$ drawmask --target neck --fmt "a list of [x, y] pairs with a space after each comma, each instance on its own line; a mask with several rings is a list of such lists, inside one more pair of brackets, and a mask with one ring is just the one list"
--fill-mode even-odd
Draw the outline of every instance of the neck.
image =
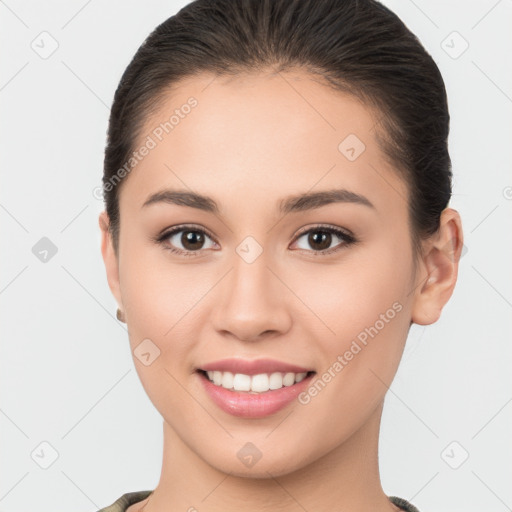
[[183, 443], [172, 428], [164, 421], [164, 442], [163, 463], [160, 481], [144, 508], [144, 512], [194, 511], [223, 512], [239, 511], [250, 512], [290, 512], [300, 510], [313, 510], [317, 512], [343, 510], [353, 512], [384, 511], [388, 512], [400, 510], [390, 502], [381, 487], [378, 464], [378, 444], [382, 405], [380, 404], [365, 424], [341, 445], [308, 465], [293, 472], [278, 477], [252, 478], [233, 476], [220, 471], [208, 464]]

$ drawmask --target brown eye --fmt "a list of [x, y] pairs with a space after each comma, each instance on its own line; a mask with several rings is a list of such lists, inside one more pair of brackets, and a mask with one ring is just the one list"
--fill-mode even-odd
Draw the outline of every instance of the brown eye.
[[308, 244], [315, 249], [320, 250], [325, 250], [330, 247], [333, 235], [330, 233], [322, 231], [311, 231], [308, 236]]
[[185, 250], [194, 250], [201, 249], [205, 241], [205, 237], [204, 234], [196, 231], [183, 231], [180, 233], [183, 233], [179, 239], [181, 243]]
[[195, 255], [203, 249], [212, 247], [205, 246], [211, 238], [204, 230], [193, 227], [180, 226], [182, 227], [177, 227], [163, 234], [157, 241], [165, 246], [164, 247], [172, 252], [189, 256]]
[[[314, 251], [311, 251], [306, 247], [299, 247], [299, 248], [322, 254], [335, 252], [345, 246], [355, 243], [355, 239], [353, 236], [338, 228], [330, 227], [325, 227], [319, 226], [304, 232], [297, 238], [297, 242], [302, 238], [306, 238], [306, 244]], [[337, 244], [333, 251], [332, 243], [336, 242], [336, 238], [341, 239], [342, 242]]]

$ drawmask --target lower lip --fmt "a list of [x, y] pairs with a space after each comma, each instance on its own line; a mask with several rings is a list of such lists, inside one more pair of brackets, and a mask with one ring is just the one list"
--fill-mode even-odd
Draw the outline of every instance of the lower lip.
[[245, 418], [260, 418], [268, 416], [277, 412], [284, 408], [288, 405], [309, 385], [314, 373], [310, 374], [301, 381], [290, 386], [285, 386], [277, 390], [270, 390], [267, 392], [254, 394], [247, 392], [242, 392], [225, 389], [212, 383], [203, 372], [198, 372], [200, 378], [207, 393], [216, 405], [224, 411], [232, 415]]

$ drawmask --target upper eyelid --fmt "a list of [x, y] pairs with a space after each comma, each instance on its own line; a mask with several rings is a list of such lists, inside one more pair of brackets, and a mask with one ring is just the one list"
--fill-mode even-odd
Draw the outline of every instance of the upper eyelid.
[[205, 228], [201, 226], [195, 225], [178, 225], [163, 231], [159, 238], [165, 238], [173, 234], [178, 233], [182, 231], [196, 231], [203, 232], [215, 241], [216, 238], [210, 231]]
[[321, 224], [316, 226], [301, 228], [297, 234], [296, 237], [300, 236], [311, 231], [324, 229], [327, 231], [337, 231], [341, 232], [347, 236], [353, 236], [351, 232], [345, 228], [330, 225], [326, 224]]

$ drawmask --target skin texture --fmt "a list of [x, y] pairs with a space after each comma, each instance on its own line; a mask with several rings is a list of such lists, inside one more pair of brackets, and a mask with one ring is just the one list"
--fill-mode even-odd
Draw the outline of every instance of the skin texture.
[[[147, 394], [163, 418], [164, 446], [161, 480], [149, 500], [130, 506], [129, 511], [159, 512], [194, 508], [207, 512], [316, 510], [385, 511], [397, 510], [381, 488], [378, 465], [378, 437], [384, 397], [399, 365], [411, 322], [426, 326], [437, 321], [455, 286], [462, 243], [460, 214], [449, 207], [442, 213], [440, 231], [426, 242], [415, 273], [408, 219], [406, 186], [384, 156], [375, 139], [377, 115], [351, 96], [333, 91], [302, 70], [283, 73], [255, 73], [228, 79], [206, 74], [186, 79], [168, 93], [164, 104], [148, 118], [139, 143], [192, 95], [199, 103], [135, 167], [120, 188], [120, 224], [119, 255], [114, 254], [106, 212], [101, 213], [102, 249], [109, 286], [126, 318], [132, 352], [147, 337], [159, 348], [162, 354], [146, 367], [134, 356], [134, 364]], [[374, 324], [396, 302], [402, 308], [307, 405], [295, 401], [277, 413], [262, 419], [241, 419], [219, 409], [205, 394], [195, 370], [203, 364], [228, 357], [277, 359], [325, 373], [363, 330]], [[367, 197], [376, 208], [350, 203], [334, 203], [309, 211], [280, 215], [277, 204], [285, 196], [342, 187]], [[185, 222], [212, 232], [194, 258], [171, 253], [152, 239], [165, 230]], [[141, 208], [149, 195], [166, 187], [190, 190], [213, 197], [221, 205], [219, 215], [184, 206], [161, 203]], [[323, 256], [298, 230], [322, 224], [349, 230], [358, 242], [350, 246], [334, 234], [328, 247], [340, 249]], [[367, 147], [355, 161], [349, 161], [337, 148], [348, 134], [355, 134]], [[235, 250], [247, 236], [252, 236], [264, 251], [249, 265]], [[263, 454], [253, 467], [243, 466], [236, 453], [249, 441]], [[183, 249], [181, 232], [164, 242]]]

